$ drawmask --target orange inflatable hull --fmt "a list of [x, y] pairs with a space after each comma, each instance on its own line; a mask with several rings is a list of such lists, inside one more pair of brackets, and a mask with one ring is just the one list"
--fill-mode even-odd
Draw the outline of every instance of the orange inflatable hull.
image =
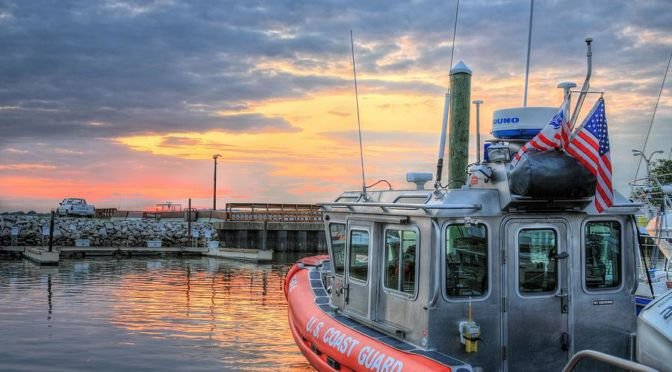
[[[364, 371], [387, 372], [414, 371], [471, 371], [470, 367], [456, 360], [454, 365], [448, 365], [429, 358], [416, 352], [406, 352], [380, 341], [381, 337], [375, 338], [354, 329], [339, 320], [342, 316], [337, 316], [329, 310], [328, 298], [319, 278], [319, 273], [316, 268], [323, 261], [328, 260], [328, 256], [307, 257], [293, 266], [285, 277], [285, 293], [288, 303], [288, 314], [290, 329], [299, 348], [308, 361], [319, 371]], [[375, 331], [369, 333], [383, 335]], [[403, 344], [412, 348], [410, 344]]]

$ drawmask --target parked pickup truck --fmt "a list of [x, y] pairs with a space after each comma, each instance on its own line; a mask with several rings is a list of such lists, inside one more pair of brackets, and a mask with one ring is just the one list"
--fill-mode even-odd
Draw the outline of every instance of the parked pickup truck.
[[95, 207], [92, 205], [88, 205], [84, 199], [78, 198], [66, 198], [60, 203], [56, 213], [60, 216], [84, 216], [93, 217], [95, 214]]

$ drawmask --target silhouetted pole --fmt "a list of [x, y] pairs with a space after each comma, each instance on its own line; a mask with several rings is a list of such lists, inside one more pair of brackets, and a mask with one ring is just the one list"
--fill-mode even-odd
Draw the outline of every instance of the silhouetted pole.
[[52, 209], [51, 214], [50, 222], [49, 235], [49, 242], [48, 251], [52, 253], [53, 243], [54, 221], [55, 219], [55, 213]]
[[220, 154], [216, 154], [214, 155], [213, 156], [214, 164], [214, 168], [213, 197], [213, 211], [216, 210], [216, 200], [217, 180], [217, 158], [221, 157], [221, 155]]
[[188, 234], [189, 242], [191, 243], [192, 234], [191, 231], [191, 222], [192, 218], [191, 213], [192, 213], [191, 208], [191, 198], [189, 198], [188, 203], [187, 217], [188, 227]]

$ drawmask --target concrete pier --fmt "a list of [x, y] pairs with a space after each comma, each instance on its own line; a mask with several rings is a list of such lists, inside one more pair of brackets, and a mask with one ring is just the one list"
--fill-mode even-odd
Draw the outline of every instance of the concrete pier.
[[124, 219], [116, 219], [117, 214], [105, 213], [112, 219], [55, 218], [53, 228], [46, 230], [53, 233], [53, 253], [45, 254], [49, 235], [45, 233], [45, 227], [51, 221], [43, 216], [32, 216], [16, 215], [0, 216], [0, 250], [6, 256], [22, 256], [43, 264], [58, 264], [58, 258], [80, 258], [90, 256], [118, 256], [122, 257], [171, 254], [190, 254], [255, 261], [271, 261], [273, 253], [300, 252], [306, 253], [326, 251], [325, 232], [319, 205], [286, 204], [228, 203], [225, 211], [209, 211], [207, 222], [185, 221], [167, 221], [176, 213], [178, 217], [192, 216], [193, 212], [167, 212], [150, 218], [132, 218], [127, 214]]
[[41, 247], [26, 247], [23, 251], [23, 256], [28, 259], [32, 261], [41, 265], [58, 265], [59, 261], [59, 252], [55, 251], [50, 252], [46, 249]]
[[209, 257], [224, 258], [255, 262], [271, 262], [273, 257], [273, 250], [244, 249], [227, 248], [210, 248], [202, 254]]
[[323, 222], [285, 222], [263, 221], [224, 221], [213, 223], [213, 227], [217, 230], [219, 238], [227, 248], [242, 248], [264, 250], [273, 250], [279, 252], [301, 252], [326, 251], [326, 243]]

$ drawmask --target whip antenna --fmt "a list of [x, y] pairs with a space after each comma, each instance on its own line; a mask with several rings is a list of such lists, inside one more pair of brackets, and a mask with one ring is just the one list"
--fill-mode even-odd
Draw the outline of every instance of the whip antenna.
[[[445, 95], [443, 116], [440, 139], [436, 172], [435, 192], [438, 196], [439, 189], [444, 186], [441, 185], [443, 162], [444, 164], [445, 145], [447, 130], [450, 101], [450, 84]], [[456, 35], [459, 10], [459, 0], [457, 0], [453, 32], [450, 63], [449, 68], [452, 69]]]
[[529, 74], [530, 58], [531, 44], [532, 36], [533, 16], [534, 0], [531, 0], [530, 5], [530, 14], [528, 34], [527, 57], [525, 77], [524, 101], [524, 107], [527, 107], [528, 87]]
[[358, 96], [358, 90], [357, 83], [356, 70], [354, 48], [354, 43], [352, 30], [350, 30], [352, 59], [353, 71], [354, 83], [356, 99], [357, 119], [359, 140], [360, 154], [361, 167], [362, 177], [362, 195], [366, 200], [366, 186], [364, 169], [363, 152], [362, 142], [361, 127], [360, 114]]
[[[643, 148], [642, 147], [642, 152], [645, 152], [649, 137], [655, 118], [660, 99], [663, 92], [667, 75], [670, 65], [670, 61], [672, 61], [672, 51], [670, 55], [661, 86], [654, 108], [650, 124], [649, 125]], [[635, 176], [636, 180], [641, 166], [642, 158], [640, 158]], [[672, 148], [670, 153], [672, 155]], [[668, 158], [669, 160], [669, 155]]]

